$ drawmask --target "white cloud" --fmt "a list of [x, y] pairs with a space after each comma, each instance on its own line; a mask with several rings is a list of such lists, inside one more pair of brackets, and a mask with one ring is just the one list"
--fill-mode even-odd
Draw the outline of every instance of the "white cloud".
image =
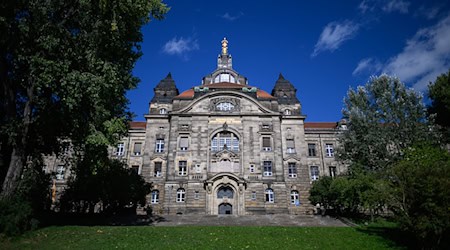
[[358, 8], [363, 14], [367, 12], [368, 11], [373, 11], [375, 6], [374, 7], [374, 3], [373, 3], [369, 0], [363, 0], [358, 6]]
[[220, 16], [220, 17], [229, 21], [233, 21], [243, 16], [244, 15], [243, 12], [239, 12], [239, 13], [235, 15], [229, 14], [227, 11], [226, 13]]
[[313, 57], [317, 55], [321, 52], [326, 50], [333, 51], [337, 49], [341, 46], [343, 42], [350, 39], [354, 37], [359, 28], [359, 25], [347, 20], [340, 23], [338, 22], [332, 22], [326, 25], [321, 34], [315, 46], [314, 51], [311, 56]]
[[389, 13], [398, 11], [399, 12], [404, 14], [409, 12], [408, 11], [408, 10], [410, 3], [406, 1], [400, 0], [389, 0], [382, 8], [382, 10]]
[[377, 60], [373, 58], [365, 58], [361, 60], [360, 61], [355, 69], [352, 74], [355, 75], [364, 72], [368, 72], [372, 75], [373, 74], [377, 74], [381, 70], [383, 66], [382, 63]]
[[163, 52], [170, 55], [177, 55], [181, 56], [187, 60], [186, 53], [191, 51], [198, 50], [199, 48], [198, 41], [192, 38], [186, 38], [186, 39], [182, 37], [178, 39], [175, 36], [174, 38], [168, 41], [163, 47]]
[[418, 91], [422, 91], [426, 90], [427, 85], [430, 81], [434, 81], [438, 75], [446, 72], [450, 67], [450, 14], [433, 26], [419, 30], [412, 38], [408, 40], [402, 52], [388, 60], [383, 70], [387, 73], [396, 75], [403, 81], [409, 83], [413, 83], [413, 87]]

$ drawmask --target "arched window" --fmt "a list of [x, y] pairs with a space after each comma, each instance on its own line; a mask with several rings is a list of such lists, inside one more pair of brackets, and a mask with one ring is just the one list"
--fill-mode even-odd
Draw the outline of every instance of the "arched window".
[[229, 198], [233, 198], [233, 192], [234, 194], [233, 190], [229, 187], [222, 187], [218, 190], [217, 194], [217, 198], [225, 198], [223, 197]]
[[160, 114], [167, 114], [167, 109], [163, 108], [162, 107], [159, 111]]
[[225, 131], [217, 133], [212, 139], [211, 144], [211, 150], [214, 151], [220, 151], [226, 149], [232, 151], [239, 151], [239, 138], [233, 133]]
[[270, 189], [266, 189], [265, 192], [266, 202], [273, 203], [274, 203], [274, 194], [273, 190], [269, 188]]
[[177, 190], [177, 197], [176, 202], [185, 202], [185, 190], [181, 188]]
[[285, 110], [284, 111], [284, 115], [291, 115], [292, 114], [291, 110], [287, 109]]
[[214, 80], [214, 84], [215, 83], [225, 82], [236, 83], [236, 80], [233, 75], [232, 75], [228, 73], [222, 73], [218, 75], [217, 75]]
[[157, 190], [153, 190], [151, 194], [151, 202], [152, 204], [156, 204], [159, 203], [159, 191]]
[[298, 191], [294, 190], [290, 192], [292, 193], [290, 195], [291, 199], [291, 204], [298, 205], [299, 205], [299, 195]]

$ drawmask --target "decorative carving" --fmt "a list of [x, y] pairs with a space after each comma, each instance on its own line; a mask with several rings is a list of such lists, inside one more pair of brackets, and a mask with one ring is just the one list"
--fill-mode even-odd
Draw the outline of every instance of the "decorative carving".
[[165, 139], [165, 134], [156, 134], [156, 139]]
[[[225, 132], [228, 128], [228, 124], [225, 122], [223, 125], [223, 130], [225, 130]], [[224, 147], [224, 149], [225, 149], [225, 148]]]
[[191, 126], [188, 124], [179, 124], [178, 129], [178, 131], [191, 131]]
[[273, 132], [273, 126], [270, 124], [261, 124], [260, 127], [260, 132]]
[[[221, 97], [219, 98], [211, 99], [209, 109], [210, 107], [210, 111], [229, 112], [240, 111], [240, 99], [236, 98], [225, 97]], [[231, 103], [233, 106], [234, 107], [230, 109], [232, 110], [222, 110], [218, 108], [218, 104], [220, 104], [221, 103]]]

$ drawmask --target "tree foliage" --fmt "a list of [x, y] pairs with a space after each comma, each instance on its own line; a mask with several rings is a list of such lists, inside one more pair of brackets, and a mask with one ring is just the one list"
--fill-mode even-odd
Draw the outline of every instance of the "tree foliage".
[[429, 96], [432, 102], [429, 108], [429, 113], [435, 117], [436, 124], [440, 125], [445, 139], [446, 143], [450, 143], [450, 70], [445, 74], [438, 76], [435, 82], [429, 85]]
[[383, 208], [386, 203], [386, 182], [371, 174], [359, 173], [355, 173], [352, 175], [342, 175], [335, 178], [327, 177], [323, 177], [314, 183], [310, 191], [310, 200], [312, 204], [319, 204], [325, 208], [330, 213], [350, 215], [353, 216], [366, 213], [372, 215], [382, 212]]
[[415, 235], [426, 248], [432, 248], [440, 245], [443, 239], [450, 234], [450, 154], [442, 149], [428, 145], [419, 145], [406, 151], [404, 158], [393, 166], [389, 171], [390, 181], [390, 207], [395, 214], [398, 221], [402, 227]]
[[14, 1], [8, 0], [1, 3], [0, 26], [0, 80], [2, 88], [0, 94], [0, 142], [1, 148], [0, 152], [2, 173], [5, 178], [2, 188], [2, 197], [10, 196], [16, 191], [26, 158], [46, 153], [58, 152], [63, 141], [69, 138], [76, 152], [84, 152], [91, 148], [90, 144], [105, 147], [116, 137], [126, 131], [126, 123], [130, 116], [126, 110], [127, 100], [124, 93], [137, 85], [138, 79], [132, 75], [132, 69], [137, 59], [141, 56], [140, 43], [143, 37], [140, 28], [152, 18], [161, 19], [169, 9], [159, 0], [138, 0], [130, 1], [108, 0], [67, 1], [51, 0], [20, 0]]
[[99, 210], [95, 212], [112, 213], [116, 213], [128, 206], [136, 207], [138, 205], [144, 205], [146, 196], [150, 191], [150, 184], [146, 183], [142, 177], [130, 169], [126, 168], [125, 164], [117, 160], [106, 159], [102, 162], [102, 166], [97, 168], [97, 172], [93, 173], [86, 171], [77, 171], [77, 178], [72, 178], [69, 182], [68, 188], [64, 192], [60, 201], [61, 210], [65, 212], [88, 213], [93, 213], [96, 206]]
[[423, 141], [433, 140], [433, 134], [430, 132], [431, 126], [429, 122], [426, 118], [426, 110], [422, 101], [422, 97], [411, 89], [407, 89], [403, 83], [397, 78], [386, 75], [382, 75], [378, 77], [372, 77], [365, 86], [359, 86], [356, 90], [350, 89], [344, 101], [343, 117], [348, 120], [348, 130], [344, 131], [339, 141], [340, 145], [337, 156], [341, 160], [361, 166], [366, 170], [374, 171], [386, 168], [387, 165], [399, 159], [404, 149], [418, 142]]

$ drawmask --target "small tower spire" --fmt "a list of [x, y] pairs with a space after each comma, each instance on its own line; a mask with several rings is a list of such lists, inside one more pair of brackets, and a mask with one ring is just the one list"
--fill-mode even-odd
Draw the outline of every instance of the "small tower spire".
[[228, 53], [228, 42], [225, 36], [224, 38], [221, 42], [222, 46], [222, 55], [227, 55]]

